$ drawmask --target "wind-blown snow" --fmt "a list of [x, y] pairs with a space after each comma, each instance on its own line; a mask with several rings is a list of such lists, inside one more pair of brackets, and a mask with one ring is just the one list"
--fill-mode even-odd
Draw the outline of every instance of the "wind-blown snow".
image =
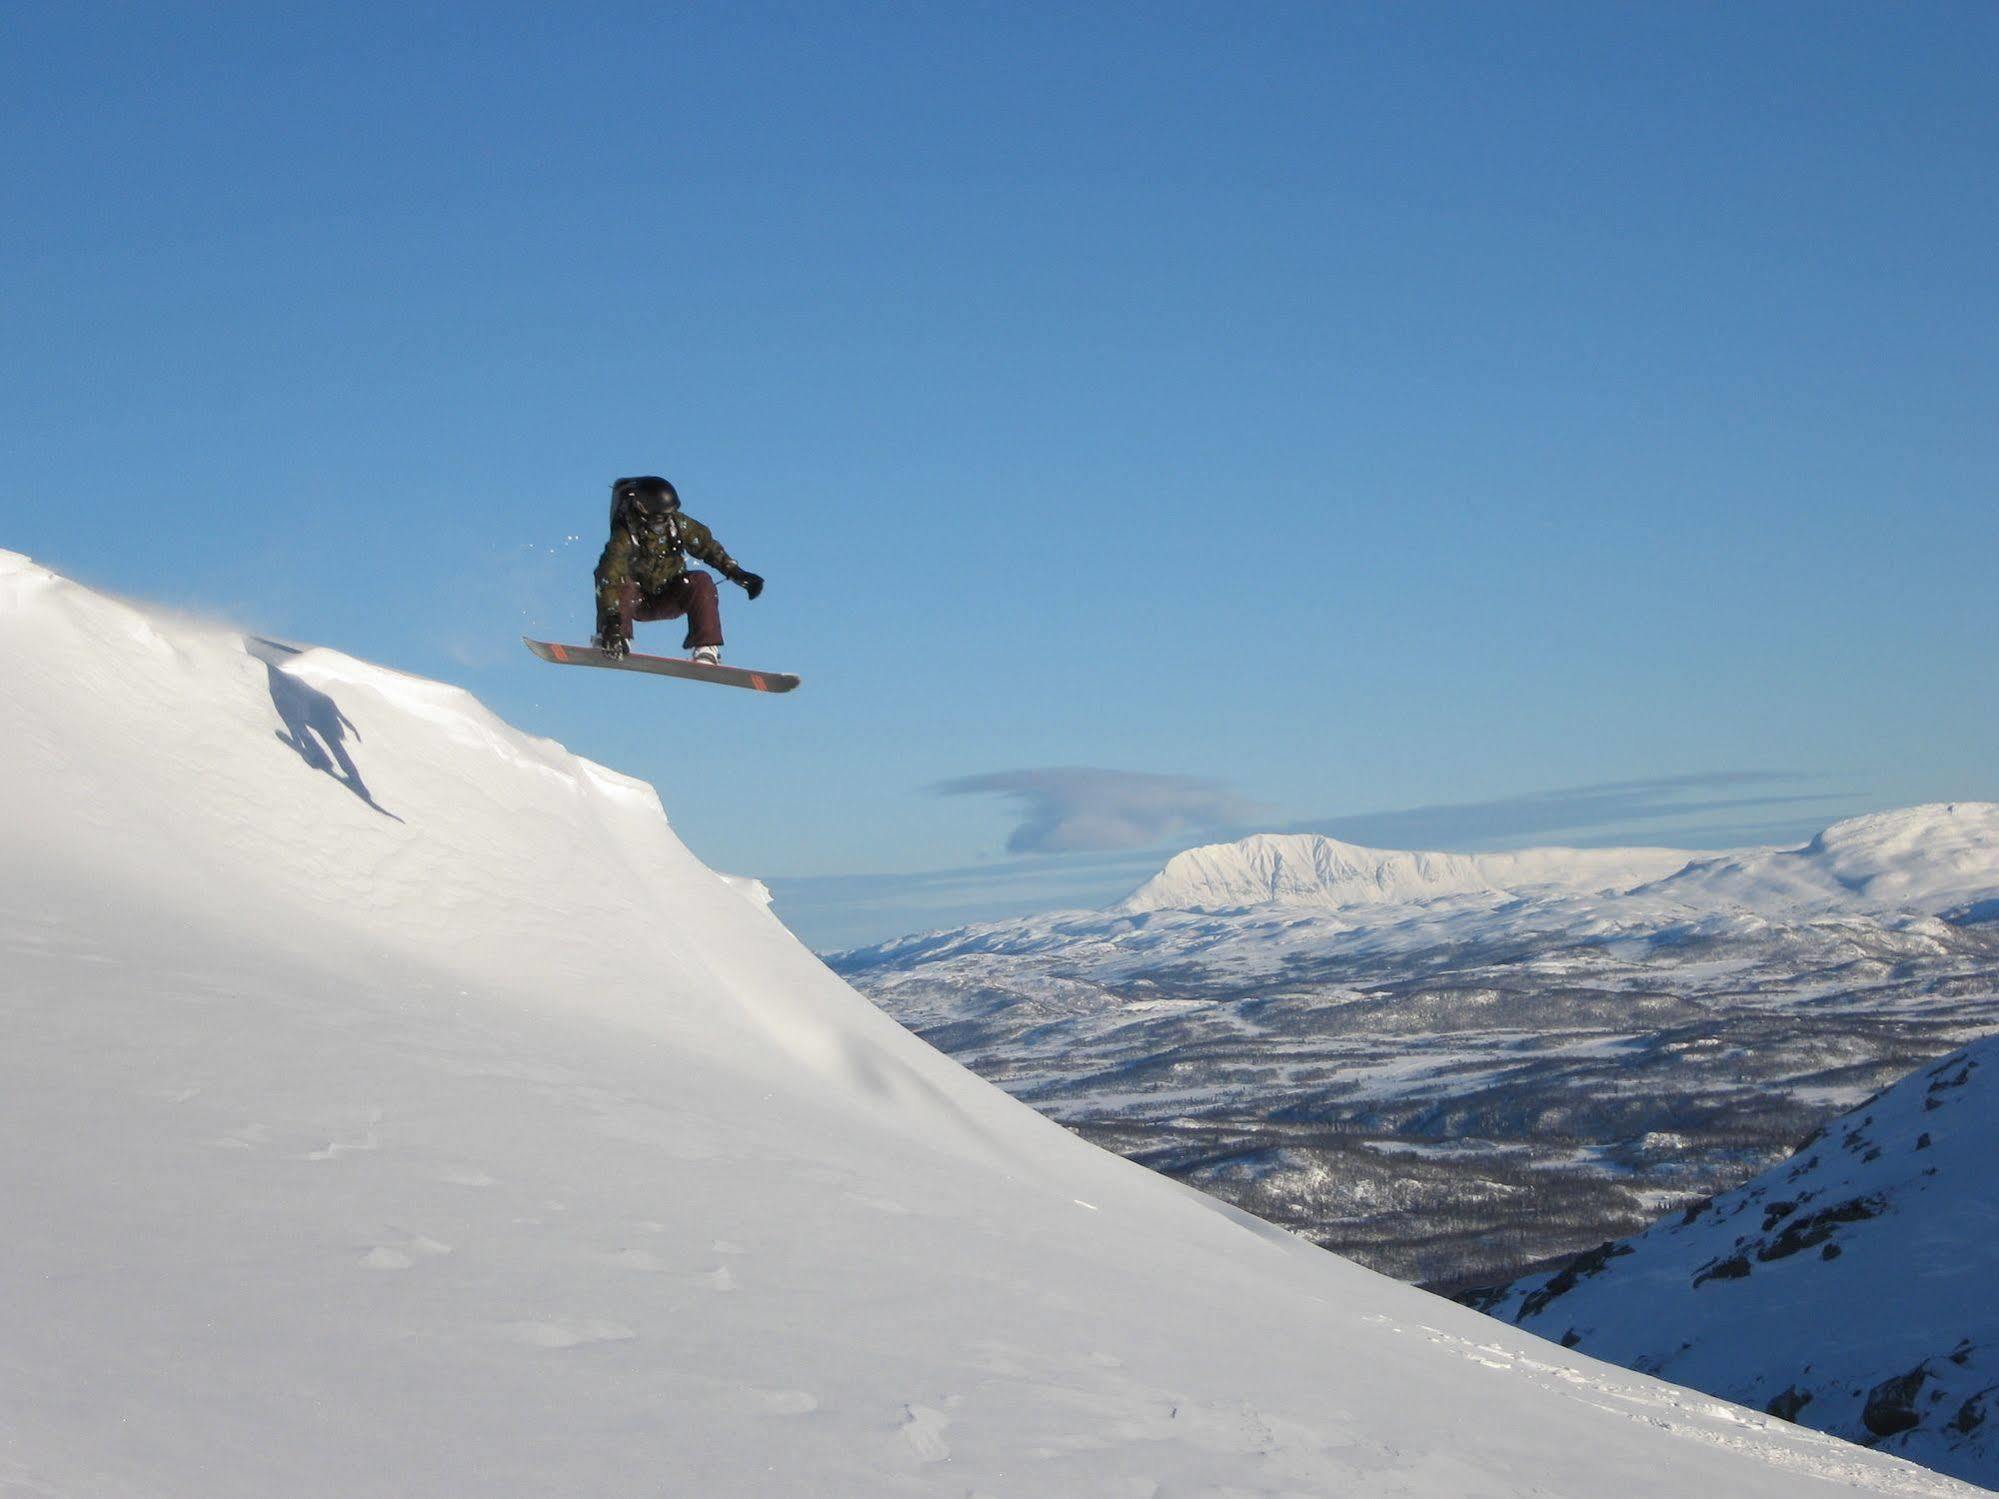
[[0, 1182], [8, 1246], [0, 1369], [0, 1491], [75, 1499], [496, 1495], [1646, 1495], [1960, 1492], [1924, 1471], [1588, 1360], [1356, 1268], [1082, 1143], [920, 1044], [829, 973], [738, 883], [711, 874], [675, 838], [651, 789], [506, 726], [463, 692], [320, 650], [299, 651], [119, 605], [0, 552], [0, 1014]]

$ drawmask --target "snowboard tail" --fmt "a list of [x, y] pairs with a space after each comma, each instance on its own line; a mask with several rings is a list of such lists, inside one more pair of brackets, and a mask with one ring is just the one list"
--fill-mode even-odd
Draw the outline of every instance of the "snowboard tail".
[[592, 646], [550, 643], [523, 636], [526, 646], [542, 660], [557, 664], [629, 671], [702, 681], [765, 693], [786, 693], [798, 687], [801, 679], [793, 674], [762, 671], [725, 665], [705, 665], [682, 658], [654, 656], [635, 652], [615, 659]]

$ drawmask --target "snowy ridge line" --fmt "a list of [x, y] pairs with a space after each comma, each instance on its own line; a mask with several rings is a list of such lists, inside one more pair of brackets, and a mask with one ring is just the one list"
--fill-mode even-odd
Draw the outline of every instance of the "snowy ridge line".
[[1684, 868], [1696, 855], [1677, 850], [1632, 848], [1594, 849], [1547, 848], [1485, 854], [1395, 851], [1366, 848], [1319, 835], [1266, 833], [1228, 844], [1202, 846], [1174, 856], [1161, 871], [1110, 910], [1119, 914], [1159, 910], [1229, 909], [1264, 904], [1319, 906], [1333, 909], [1406, 903], [1456, 895], [1502, 896], [1535, 891], [1613, 892], [1626, 890]]
[[[490, 992], [540, 1005], [549, 970], [566, 975], [566, 1003], [604, 1022], [655, 1033], [669, 1022], [640, 974], [694, 956], [683, 922], [646, 919], [671, 890], [682, 914], [713, 930], [700, 967], [733, 1000], [671, 1017], [676, 1041], [709, 1048], [724, 1067], [788, 1055], [813, 1067], [862, 1050], [852, 1025], [830, 1027], [811, 1004], [775, 1008], [731, 975], [736, 951], [773, 946], [803, 985], [845, 993], [773, 918], [701, 867], [672, 834], [655, 788], [506, 724], [463, 688], [360, 660], [329, 648], [287, 646], [90, 592], [12, 553], [0, 553], [0, 575], [32, 607], [6, 615], [18, 718], [0, 719], [17, 756], [5, 795], [13, 839], [39, 849], [43, 872], [127, 892], [150, 903], [192, 901], [204, 920], [256, 929], [301, 918], [345, 927], [349, 943], [393, 950], [423, 964], [440, 954]], [[863, 1097], [936, 1057], [886, 1020], [872, 1034], [889, 1053], [832, 1072]], [[428, 809], [424, 827], [409, 822], [409, 803]]]
[[1465, 854], [1369, 849], [1318, 835], [1269, 834], [1186, 850], [1109, 912], [1116, 916], [1163, 910], [1227, 910], [1266, 905], [1309, 906], [1337, 910], [1427, 903], [1451, 897], [1515, 898], [1564, 895], [1618, 898], [1691, 913], [1750, 912], [1771, 916], [1818, 914], [1942, 914], [1999, 892], [1999, 803], [1962, 802], [1932, 804], [1844, 819], [1797, 849], [1751, 849], [1704, 855], [1681, 850], [1538, 848], [1499, 853]]
[[0, 1200], [9, 1204], [8, 1358], [0, 1361], [0, 1485], [59, 1499], [269, 1499], [775, 1496], [1407, 1493], [1420, 1499], [1679, 1499], [1690, 1486], [1743, 1499], [1968, 1492], [1920, 1469], [1584, 1359], [1357, 1267], [1083, 1143], [917, 1042], [810, 956], [742, 885], [709, 872], [677, 840], [650, 793], [505, 724], [465, 695], [322, 650], [296, 652], [115, 602], [0, 553]]
[[1465, 943], [1588, 941], [1671, 934], [1689, 938], [1742, 935], [1769, 923], [1852, 920], [1910, 926], [1926, 919], [1973, 923], [1999, 918], [1999, 803], [1957, 802], [1920, 805], [1841, 821], [1797, 849], [1755, 849], [1704, 855], [1665, 849], [1531, 849], [1502, 854], [1444, 854], [1366, 849], [1313, 835], [1267, 835], [1185, 851], [1125, 900], [1103, 911], [1061, 911], [921, 933], [828, 955], [847, 972], [979, 953], [1153, 957], [1176, 942], [1207, 953], [1228, 944], [1244, 971], [1279, 968], [1299, 950], [1337, 939], [1351, 951], [1406, 951]]

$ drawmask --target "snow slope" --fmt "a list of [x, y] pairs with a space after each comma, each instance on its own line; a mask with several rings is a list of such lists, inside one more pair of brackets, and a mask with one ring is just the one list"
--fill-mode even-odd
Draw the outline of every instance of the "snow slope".
[[1624, 1495], [1962, 1492], [1931, 1473], [1586, 1359], [1347, 1264], [1083, 1143], [916, 1042], [799, 947], [746, 885], [709, 873], [675, 838], [651, 789], [507, 727], [462, 692], [321, 650], [297, 651], [116, 603], [0, 552], [0, 1201], [8, 1206], [0, 1349], [0, 1493], [76, 1499], [497, 1495]]
[[1774, 919], [1824, 914], [1926, 913], [1961, 919], [1999, 913], [1999, 803], [1963, 802], [1934, 804], [1867, 815], [1837, 823], [1799, 849], [1754, 851], [1709, 857], [1637, 893], [1700, 909], [1736, 908]]
[[1416, 902], [1450, 896], [1564, 891], [1575, 892], [1623, 891], [1686, 867], [1695, 855], [1667, 849], [1543, 849], [1477, 854], [1377, 850], [1311, 834], [1264, 834], [1231, 843], [1197, 847], [1174, 856], [1159, 873], [1111, 910], [1120, 914], [1159, 910], [1227, 909], [1270, 904], [1317, 906], [1336, 909]]
[[1477, 1299], [1494, 1315], [1596, 1354], [1893, 1451], [1990, 1487], [1999, 1487], [1999, 1251], [1999, 1187], [1991, 1170], [1999, 1149], [1999, 1039], [1993, 1037], [1927, 1066], [1830, 1124], [1787, 1161], [1736, 1190], [1583, 1257], [1554, 1277], [1536, 1276]]

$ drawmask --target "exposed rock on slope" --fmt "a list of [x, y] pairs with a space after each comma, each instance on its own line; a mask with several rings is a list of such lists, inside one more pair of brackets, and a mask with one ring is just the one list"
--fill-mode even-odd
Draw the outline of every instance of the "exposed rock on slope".
[[1634, 1238], [1603, 1245], [1549, 1278], [1535, 1277], [1465, 1298], [1493, 1315], [1597, 1356], [1686, 1383], [1856, 1441], [1876, 1445], [1987, 1486], [1999, 1487], [1999, 1143], [1999, 1038], [1976, 1044], [1916, 1073], [1818, 1131], [1791, 1159], [1735, 1191], [1693, 1206]]

